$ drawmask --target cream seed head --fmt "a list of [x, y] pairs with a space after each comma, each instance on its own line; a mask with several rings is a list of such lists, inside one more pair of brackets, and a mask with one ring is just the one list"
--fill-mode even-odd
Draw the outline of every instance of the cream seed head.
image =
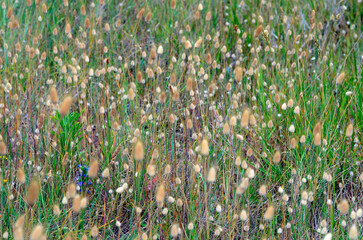
[[208, 172], [207, 179], [208, 182], [213, 183], [216, 181], [216, 169], [215, 167], [211, 167]]

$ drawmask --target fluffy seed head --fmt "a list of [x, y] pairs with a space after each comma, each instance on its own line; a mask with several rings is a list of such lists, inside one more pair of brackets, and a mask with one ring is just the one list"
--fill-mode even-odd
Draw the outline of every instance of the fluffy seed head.
[[201, 143], [201, 154], [205, 156], [207, 156], [209, 153], [209, 144], [207, 139], [203, 139]]
[[349, 213], [349, 207], [350, 209], [349, 203], [347, 199], [343, 199], [338, 205], [338, 209], [342, 215], [345, 215]]
[[247, 108], [246, 110], [244, 110], [242, 114], [241, 125], [243, 128], [247, 128], [249, 123], [249, 120], [250, 112]]
[[54, 215], [58, 216], [60, 213], [60, 209], [58, 205], [54, 205], [53, 207], [53, 211]]
[[70, 183], [68, 186], [67, 190], [69, 194], [69, 198], [74, 198], [76, 195], [76, 185], [74, 183]]
[[36, 201], [38, 199], [39, 193], [39, 184], [34, 179], [30, 184], [28, 190], [27, 200], [29, 205], [33, 205]]
[[68, 114], [72, 104], [73, 100], [74, 99], [70, 96], [67, 96], [63, 101], [60, 108], [60, 111], [59, 111], [62, 116], [64, 116]]
[[354, 240], [358, 238], [359, 234], [358, 228], [357, 228], [356, 224], [353, 224], [350, 229], [349, 232], [349, 239]]
[[178, 227], [179, 229], [178, 224], [173, 224], [170, 231], [170, 236], [174, 238], [177, 237], [179, 232]]
[[163, 207], [164, 202], [165, 198], [165, 186], [162, 182], [158, 187], [156, 193], [156, 201], [158, 205], [160, 208]]
[[267, 221], [271, 221], [274, 215], [274, 211], [275, 211], [273, 206], [272, 205], [268, 206], [268, 207], [264, 215], [264, 219]]
[[50, 96], [52, 103], [56, 104], [58, 101], [58, 96], [57, 91], [53, 86], [50, 90]]
[[99, 230], [97, 226], [96, 225], [92, 227], [91, 232], [91, 236], [95, 238], [98, 236], [99, 232]]
[[216, 181], [216, 169], [215, 167], [211, 167], [208, 173], [207, 180], [208, 182], [212, 183]]
[[321, 137], [320, 133], [317, 133], [314, 137], [314, 143], [316, 146], [320, 146], [321, 144]]
[[336, 84], [340, 85], [340, 83], [341, 85], [346, 75], [343, 71], [341, 74], [340, 73], [336, 79]]
[[274, 155], [273, 158], [273, 162], [276, 164], [280, 162], [281, 158], [281, 152], [278, 150], [277, 150]]
[[88, 172], [88, 177], [92, 178], [96, 178], [98, 173], [99, 164], [97, 160], [93, 161], [90, 165]]
[[102, 173], [102, 177], [104, 178], [108, 178], [110, 176], [110, 172], [109, 168], [108, 168], [104, 169], [104, 171]]
[[353, 134], [353, 124], [349, 124], [347, 127], [346, 131], [346, 135], [347, 137], [351, 137]]
[[141, 140], [140, 140], [135, 144], [134, 155], [135, 160], [140, 161], [144, 158], [144, 148], [143, 144]]
[[263, 30], [263, 26], [261, 25], [259, 25], [254, 32], [254, 37], [256, 38], [260, 35]]
[[78, 213], [80, 211], [81, 207], [81, 196], [77, 194], [74, 198], [73, 201], [73, 203], [72, 208], [75, 213]]
[[34, 227], [30, 236], [30, 240], [40, 240], [43, 234], [43, 227], [42, 225], [38, 225]]
[[243, 75], [243, 71], [241, 67], [239, 66], [238, 65], [235, 69], [235, 78], [237, 82], [240, 82], [242, 79]]
[[26, 176], [23, 169], [21, 168], [20, 167], [17, 171], [17, 179], [20, 184], [24, 184], [26, 180]]
[[7, 148], [4, 142], [2, 141], [0, 141], [0, 153], [1, 155], [5, 155], [7, 152]]

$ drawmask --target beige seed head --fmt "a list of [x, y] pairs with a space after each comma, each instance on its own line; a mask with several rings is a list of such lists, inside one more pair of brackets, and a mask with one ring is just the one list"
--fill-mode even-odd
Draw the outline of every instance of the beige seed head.
[[34, 180], [32, 181], [31, 181], [30, 185], [29, 185], [27, 198], [28, 202], [29, 205], [33, 205], [35, 203], [38, 198], [40, 189], [39, 188], [39, 183]]
[[68, 186], [67, 190], [69, 194], [69, 198], [74, 198], [76, 195], [76, 185], [74, 183], [70, 183]]
[[357, 224], [353, 224], [350, 228], [349, 233], [349, 239], [353, 240], [358, 239], [359, 233], [358, 229], [356, 225]]
[[13, 233], [14, 237], [14, 240], [24, 240], [24, 232], [22, 228], [16, 228]]
[[278, 150], [277, 150], [274, 155], [273, 157], [273, 161], [276, 165], [277, 164], [280, 162], [281, 158], [281, 152]]
[[274, 215], [274, 211], [275, 211], [273, 206], [271, 205], [269, 206], [268, 207], [264, 215], [264, 219], [267, 221], [271, 221], [272, 220]]
[[20, 184], [24, 184], [26, 180], [26, 176], [23, 169], [21, 168], [20, 167], [17, 171], [17, 179]]
[[228, 122], [226, 122], [223, 127], [223, 133], [227, 135], [228, 133], [229, 135], [230, 127], [229, 125]]
[[177, 237], [179, 232], [178, 228], [179, 228], [178, 224], [173, 224], [170, 231], [170, 236], [173, 238]]
[[81, 209], [81, 197], [80, 195], [76, 195], [73, 200], [73, 203], [72, 208], [75, 213], [78, 213]]
[[110, 176], [110, 172], [109, 168], [105, 168], [103, 172], [102, 173], [102, 177], [104, 178], [108, 178]]
[[239, 66], [238, 65], [235, 69], [235, 78], [237, 82], [240, 82], [242, 79], [243, 75], [243, 71], [241, 67]]
[[63, 101], [60, 108], [60, 111], [59, 111], [62, 116], [64, 116], [68, 114], [72, 104], [73, 100], [74, 99], [70, 96], [67, 96]]
[[211, 183], [214, 183], [216, 180], [216, 169], [215, 167], [211, 167], [208, 173], [207, 177], [207, 181]]
[[26, 215], [24, 214], [20, 216], [16, 221], [14, 225], [15, 228], [23, 228], [24, 226], [25, 221], [25, 217]]
[[201, 143], [201, 154], [205, 156], [208, 156], [209, 152], [209, 144], [207, 139], [205, 138], [204, 138]]
[[338, 207], [337, 205], [338, 209], [342, 215], [345, 215], [349, 213], [349, 209], [350, 209], [349, 203], [347, 199], [343, 199], [338, 205]]
[[53, 207], [53, 211], [54, 215], [58, 216], [59, 214], [60, 216], [60, 209], [58, 205], [54, 205]]
[[53, 104], [59, 103], [58, 102], [58, 96], [56, 88], [52, 87], [50, 90], [50, 97]]
[[242, 114], [241, 125], [243, 128], [247, 128], [249, 123], [249, 120], [250, 112], [247, 108], [246, 110], [244, 110]]
[[346, 131], [346, 135], [347, 137], [351, 137], [353, 134], [353, 124], [349, 124], [347, 127]]
[[266, 185], [261, 185], [259, 189], [259, 193], [261, 196], [265, 196], [267, 192], [267, 188]]
[[33, 229], [30, 235], [30, 240], [40, 240], [43, 234], [43, 226], [39, 224], [40, 225], [36, 225]]
[[7, 152], [7, 148], [4, 142], [2, 141], [0, 141], [0, 153], [1, 155], [5, 155]]
[[83, 210], [84, 209], [86, 208], [88, 204], [88, 200], [87, 197], [83, 197], [80, 202], [80, 206]]
[[88, 177], [92, 178], [96, 178], [98, 173], [99, 164], [97, 160], [93, 161], [90, 165], [88, 172]]
[[156, 201], [158, 205], [160, 208], [163, 207], [165, 198], [165, 186], [162, 182], [158, 187], [156, 193]]
[[317, 133], [314, 137], [314, 143], [316, 146], [320, 146], [321, 144], [321, 137], [320, 133]]
[[92, 227], [91, 231], [91, 235], [94, 239], [95, 238], [98, 236], [99, 232], [99, 230], [97, 226], [96, 225]]
[[144, 158], [144, 148], [143, 144], [141, 140], [139, 140], [135, 145], [134, 156], [135, 160], [140, 161]]
[[341, 85], [346, 75], [343, 71], [341, 74], [340, 73], [336, 79], [336, 84], [340, 85], [340, 83]]

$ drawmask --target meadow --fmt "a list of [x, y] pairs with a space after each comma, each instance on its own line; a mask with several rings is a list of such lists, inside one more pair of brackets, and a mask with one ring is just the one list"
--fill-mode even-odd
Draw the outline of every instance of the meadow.
[[179, 0], [53, 0], [2, 0], [0, 12], [0, 238], [20, 240], [67, 239], [271, 239], [361, 239], [363, 235], [363, 86], [362, 78], [363, 48], [362, 32], [363, 4], [361, 0], [255, 0], [215, 0], [207, 1]]

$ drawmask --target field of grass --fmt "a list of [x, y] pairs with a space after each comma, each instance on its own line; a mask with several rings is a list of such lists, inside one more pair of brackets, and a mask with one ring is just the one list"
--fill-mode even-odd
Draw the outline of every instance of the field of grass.
[[93, 2], [85, 0], [2, 0], [0, 12], [0, 235], [4, 239], [254, 239], [361, 239], [363, 235], [363, 45], [362, 34], [363, 4], [361, 0], [255, 0], [215, 0], [198, 2], [190, 0], [97, 0]]

